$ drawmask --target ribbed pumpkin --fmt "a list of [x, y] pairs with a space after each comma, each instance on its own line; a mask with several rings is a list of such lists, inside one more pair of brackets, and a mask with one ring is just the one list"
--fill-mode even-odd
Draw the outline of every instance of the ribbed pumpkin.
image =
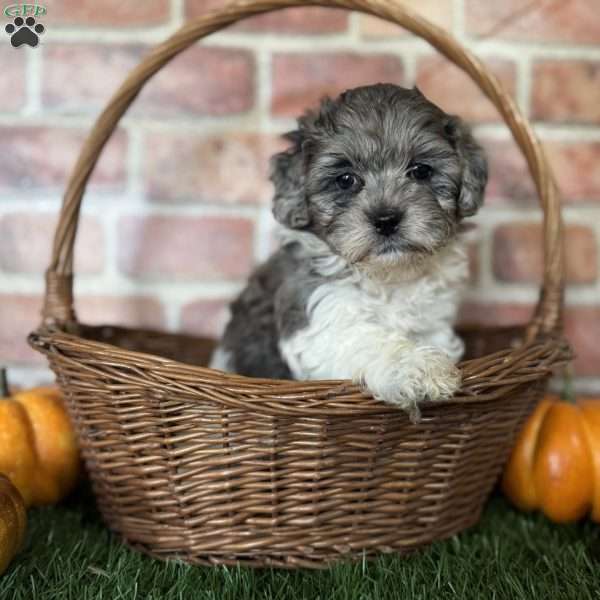
[[0, 474], [0, 575], [4, 572], [12, 559], [20, 548], [23, 542], [26, 526], [26, 511], [23, 499], [18, 491], [8, 478]]
[[520, 433], [504, 473], [502, 488], [507, 497], [520, 509], [529, 511], [539, 509], [550, 519], [559, 523], [575, 521], [589, 514], [594, 522], [600, 522], [600, 398], [585, 398], [573, 403], [561, 401], [560, 397], [548, 395], [537, 407]]
[[10, 397], [7, 384], [5, 371], [0, 368], [0, 473], [6, 474], [22, 495], [26, 506], [51, 504], [58, 501], [71, 491], [77, 479], [80, 468], [80, 461], [75, 436], [59, 391], [54, 387], [39, 387], [18, 392]]

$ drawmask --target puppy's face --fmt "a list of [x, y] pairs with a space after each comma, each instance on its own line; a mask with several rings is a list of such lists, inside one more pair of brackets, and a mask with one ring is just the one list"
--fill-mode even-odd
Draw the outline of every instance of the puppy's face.
[[392, 85], [376, 85], [348, 91], [335, 101], [324, 100], [318, 113], [309, 113], [299, 120], [299, 130], [287, 135], [294, 143], [292, 149], [274, 157], [273, 179], [276, 189], [274, 212], [277, 219], [288, 227], [309, 230], [327, 243], [332, 250], [353, 264], [393, 264], [431, 255], [446, 245], [455, 234], [462, 218], [474, 214], [482, 201], [487, 175], [486, 163], [482, 151], [459, 120], [446, 114], [423, 97], [418, 90], [408, 90]]

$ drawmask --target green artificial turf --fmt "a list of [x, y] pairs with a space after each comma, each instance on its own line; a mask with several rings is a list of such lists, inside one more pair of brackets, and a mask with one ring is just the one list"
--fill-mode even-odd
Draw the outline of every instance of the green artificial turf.
[[467, 600], [501, 599], [582, 600], [600, 597], [600, 540], [597, 527], [591, 523], [563, 526], [555, 526], [539, 515], [522, 515], [510, 508], [502, 498], [496, 497], [489, 503], [480, 524], [466, 532], [407, 557], [387, 556], [370, 563], [343, 565], [324, 571], [287, 571], [274, 569], [216, 568], [193, 567], [177, 562], [159, 562], [128, 549], [104, 528], [89, 496], [84, 492], [61, 506], [30, 511], [27, 542], [23, 550], [0, 579], [0, 600], [100, 600], [139, 599], [143, 600], [202, 599], [227, 600], [231, 599], [414, 600], [457, 598]]

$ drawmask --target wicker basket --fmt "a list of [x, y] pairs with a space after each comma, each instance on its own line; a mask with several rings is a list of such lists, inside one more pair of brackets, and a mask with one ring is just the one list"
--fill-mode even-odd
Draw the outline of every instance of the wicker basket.
[[[154, 51], [131, 73], [97, 121], [82, 150], [66, 192], [49, 267], [42, 326], [29, 337], [32, 345], [46, 355], [65, 395], [103, 518], [130, 544], [158, 558], [178, 557], [191, 563], [320, 568], [335, 560], [367, 557], [384, 552], [406, 552], [474, 525], [505, 461], [516, 432], [541, 395], [551, 371], [570, 357], [561, 333], [563, 274], [560, 209], [557, 189], [537, 139], [508, 96], [480, 62], [444, 32], [391, 0], [324, 0], [316, 2], [285, 0], [245, 0], [189, 23]], [[469, 358], [461, 364], [464, 385], [451, 401], [423, 407], [421, 422], [413, 423], [401, 412], [374, 400], [348, 381], [295, 382], [244, 378], [204, 368], [213, 344], [210, 340], [120, 328], [83, 326], [77, 322], [72, 301], [73, 249], [81, 200], [88, 178], [108, 138], [147, 80], [171, 59], [199, 39], [245, 17], [298, 4], [328, 6], [362, 11], [395, 22], [421, 37], [470, 75], [501, 113], [528, 162], [544, 210], [545, 266], [543, 285], [535, 315], [526, 329], [476, 329], [464, 332]]]

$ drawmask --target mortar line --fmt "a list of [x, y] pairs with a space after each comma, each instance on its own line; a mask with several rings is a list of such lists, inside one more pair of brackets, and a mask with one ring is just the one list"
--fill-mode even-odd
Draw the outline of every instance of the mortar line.
[[42, 104], [41, 99], [42, 73], [44, 50], [43, 44], [36, 48], [26, 48], [26, 62], [25, 77], [26, 99], [25, 105], [22, 109], [22, 115], [28, 117], [41, 111]]

